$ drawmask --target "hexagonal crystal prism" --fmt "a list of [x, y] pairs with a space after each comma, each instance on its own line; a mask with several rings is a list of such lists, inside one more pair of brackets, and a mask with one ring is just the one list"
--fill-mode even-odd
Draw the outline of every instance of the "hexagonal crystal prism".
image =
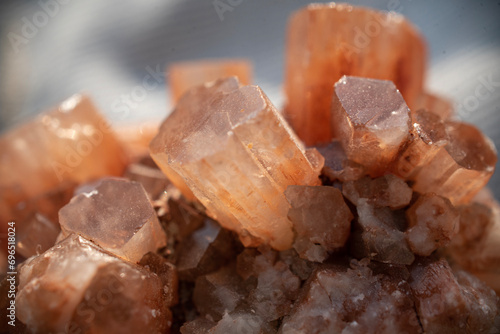
[[487, 183], [494, 172], [497, 159], [497, 153], [493, 143], [478, 129], [472, 125], [460, 122], [449, 121], [445, 123], [445, 129], [448, 136], [448, 143], [437, 151], [433, 156], [413, 177], [414, 182], [413, 189], [420, 193], [432, 192], [450, 199], [454, 205], [466, 203], [472, 199]]
[[184, 95], [173, 112], [162, 125], [159, 133], [150, 146], [152, 157], [167, 176], [182, 191], [187, 188], [191, 190], [206, 208], [208, 213], [223, 226], [237, 232], [246, 246], [268, 243], [279, 250], [291, 247], [293, 236], [290, 222], [286, 217], [289, 207], [283, 193], [288, 185], [319, 185], [318, 175], [323, 163], [317, 151], [307, 151], [260, 88], [256, 86], [240, 87], [236, 78], [229, 78], [194, 88]]
[[382, 175], [387, 171], [389, 166], [397, 155], [401, 147], [409, 139], [410, 119], [410, 111], [398, 90], [392, 82], [372, 79], [344, 76], [335, 85], [332, 106], [331, 124], [333, 132], [340, 140], [348, 158], [366, 167], [366, 172], [372, 176]]
[[285, 87], [287, 98], [286, 112], [293, 128], [308, 145], [329, 142], [334, 134], [329, 126], [330, 118], [331, 97], [334, 91], [333, 86], [344, 74], [393, 81], [411, 107], [421, 92], [424, 80], [424, 70], [426, 62], [425, 44], [417, 30], [399, 14], [382, 12], [343, 4], [312, 4], [294, 14], [289, 21], [287, 47]]
[[28, 259], [19, 270], [19, 285], [16, 300], [18, 307], [17, 317], [34, 333], [58, 333], [67, 332], [100, 333], [147, 332], [162, 333], [168, 330], [171, 314], [168, 308], [168, 297], [161, 280], [156, 274], [137, 265], [131, 264], [114, 256], [87, 240], [79, 236], [71, 235], [60, 243], [41, 255]]
[[103, 248], [121, 257], [133, 262], [139, 261], [143, 255], [150, 251], [155, 251], [166, 244], [166, 237], [153, 208], [143, 187], [140, 183], [116, 179], [104, 179], [92, 191], [78, 195], [59, 211], [59, 219], [63, 235], [66, 236], [72, 233], [79, 234], [93, 241]]

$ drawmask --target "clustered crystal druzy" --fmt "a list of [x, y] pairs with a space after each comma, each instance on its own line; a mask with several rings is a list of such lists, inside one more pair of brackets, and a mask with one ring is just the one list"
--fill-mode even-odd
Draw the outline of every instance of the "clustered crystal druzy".
[[[171, 65], [170, 88], [177, 105], [153, 137], [151, 130], [120, 128], [116, 137], [86, 97], [74, 96], [58, 108], [8, 133], [0, 139], [2, 177], [0, 184], [2, 223], [15, 219], [18, 237], [17, 333], [155, 333], [210, 334], [427, 333], [498, 333], [500, 322], [500, 206], [484, 187], [493, 173], [497, 158], [494, 146], [476, 127], [456, 120], [449, 102], [424, 90], [425, 43], [416, 30], [400, 15], [333, 3], [307, 6], [291, 17], [287, 46], [285, 90], [288, 98], [282, 114], [258, 86], [250, 86], [250, 64], [241, 60], [182, 63]], [[7, 311], [9, 282], [3, 272], [0, 283], [1, 310]], [[367, 40], [356, 38], [356, 29], [364, 29]], [[12, 330], [2, 321], [0, 331]]]

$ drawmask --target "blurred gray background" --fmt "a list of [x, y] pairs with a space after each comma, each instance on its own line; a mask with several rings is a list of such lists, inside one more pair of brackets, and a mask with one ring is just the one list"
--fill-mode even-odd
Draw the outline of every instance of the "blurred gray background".
[[[284, 59], [284, 41], [287, 19], [292, 12], [309, 3], [303, 0], [111, 0], [48, 0], [34, 1], [22, 0], [10, 1], [2, 0], [0, 6], [0, 131], [4, 131], [32, 115], [52, 107], [74, 93], [85, 92], [92, 97], [100, 109], [114, 124], [133, 123], [163, 119], [171, 108], [163, 71], [169, 63], [182, 60], [223, 57], [246, 57], [254, 63], [254, 82], [262, 87], [279, 107], [283, 101], [282, 86]], [[428, 40], [429, 62], [427, 85], [430, 90], [452, 98], [461, 118], [476, 124], [500, 146], [500, 1], [446, 0], [406, 0], [360, 1], [349, 2], [384, 10], [394, 9], [409, 18]], [[142, 95], [130, 96], [149, 74], [155, 78], [157, 85]], [[497, 172], [490, 185], [500, 199], [500, 177]], [[225, 4], [226, 12], [218, 13], [214, 4]]]

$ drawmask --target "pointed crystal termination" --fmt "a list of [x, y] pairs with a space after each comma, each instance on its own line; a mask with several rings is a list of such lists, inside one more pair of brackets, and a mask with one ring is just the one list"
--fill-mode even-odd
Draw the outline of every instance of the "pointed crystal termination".
[[449, 141], [449, 137], [446, 131], [446, 126], [444, 122], [439, 116], [432, 112], [422, 109], [412, 112], [412, 117], [411, 138], [395, 161], [392, 169], [394, 173], [408, 180], [414, 180], [419, 171], [432, 161], [438, 153]]
[[32, 333], [59, 333], [71, 331], [85, 333], [110, 333], [139, 332], [162, 333], [167, 331], [172, 318], [168, 308], [169, 294], [176, 292], [165, 290], [161, 278], [156, 274], [140, 266], [131, 264], [116, 257], [80, 236], [72, 235], [41, 255], [29, 259], [19, 268], [19, 285], [16, 300], [18, 307], [17, 315], [20, 321], [26, 324]]
[[437, 152], [429, 162], [413, 177], [414, 181], [413, 190], [422, 193], [432, 192], [447, 198], [455, 205], [464, 204], [470, 201], [487, 183], [494, 172], [497, 159], [497, 153], [493, 142], [472, 125], [460, 122], [449, 121], [445, 123], [445, 129], [449, 142]]
[[236, 78], [228, 78], [194, 88], [184, 95], [173, 112], [162, 125], [159, 133], [152, 142], [150, 148], [152, 157], [175, 186], [180, 179], [179, 189], [183, 191], [183, 185], [187, 185], [206, 208], [209, 215], [218, 221], [222, 226], [237, 232], [244, 245], [251, 246], [267, 243], [279, 250], [291, 248], [293, 236], [291, 223], [287, 218], [289, 206], [283, 194], [288, 185], [320, 185], [318, 176], [323, 162], [316, 151], [307, 151], [260, 88], [256, 86], [240, 87]]
[[214, 81], [218, 79], [232, 76], [236, 76], [243, 85], [247, 85], [251, 84], [252, 78], [252, 66], [248, 60], [240, 59], [223, 59], [221, 60], [204, 60], [188, 62], [181, 62], [172, 64], [168, 69], [169, 84], [173, 103], [177, 103], [181, 96], [190, 89], [208, 82]]
[[153, 208], [143, 187], [140, 183], [114, 179], [104, 179], [90, 193], [82, 193], [75, 197], [59, 211], [59, 219], [63, 236], [67, 236], [72, 233], [81, 235], [93, 241], [106, 250], [132, 262], [138, 262], [142, 256], [150, 251], [154, 252], [158, 249], [166, 245], [166, 237]]
[[373, 177], [383, 175], [397, 155], [402, 145], [409, 139], [410, 119], [410, 111], [401, 95], [392, 82], [372, 79], [344, 76], [336, 83], [334, 88], [335, 92], [333, 96], [331, 125], [334, 134], [341, 142], [347, 156], [351, 160], [365, 166], [367, 173]]
[[294, 243], [294, 247], [301, 257], [316, 262], [322, 262], [328, 257], [329, 253], [334, 251], [339, 248], [343, 247], [347, 240], [350, 232], [353, 215], [344, 200], [342, 194], [338, 189], [331, 187], [290, 186], [285, 190], [285, 195], [291, 206], [288, 216], [292, 223], [296, 236]]
[[329, 126], [331, 101], [333, 86], [343, 75], [349, 75], [393, 81], [404, 97], [408, 104], [413, 109], [415, 101], [422, 91], [426, 58], [425, 45], [423, 39], [414, 27], [401, 16], [397, 14], [380, 12], [344, 4], [333, 4], [312, 4], [294, 14], [289, 23], [288, 31], [285, 87], [287, 102], [285, 109], [292, 126], [307, 145], [311, 145], [329, 142], [334, 134]]

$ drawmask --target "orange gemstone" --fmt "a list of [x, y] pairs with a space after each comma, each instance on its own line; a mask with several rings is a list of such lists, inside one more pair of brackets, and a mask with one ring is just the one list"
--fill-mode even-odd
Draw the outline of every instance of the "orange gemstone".
[[388, 81], [345, 76], [335, 83], [331, 114], [331, 130], [340, 140], [348, 159], [364, 166], [367, 173], [373, 177], [382, 175], [386, 172], [402, 146], [409, 139], [410, 119], [410, 111], [401, 95], [392, 82]]
[[287, 218], [289, 206], [283, 193], [288, 185], [320, 185], [318, 175], [323, 163], [322, 157], [315, 150], [306, 152], [302, 144], [260, 88], [256, 86], [239, 86], [238, 81], [233, 77], [194, 88], [184, 95], [171, 115], [165, 120], [150, 147], [152, 157], [167, 176], [181, 190], [190, 189], [206, 208], [208, 213], [224, 227], [238, 232], [241, 240], [247, 246], [268, 243], [277, 249], [291, 248], [293, 236], [290, 222]]

